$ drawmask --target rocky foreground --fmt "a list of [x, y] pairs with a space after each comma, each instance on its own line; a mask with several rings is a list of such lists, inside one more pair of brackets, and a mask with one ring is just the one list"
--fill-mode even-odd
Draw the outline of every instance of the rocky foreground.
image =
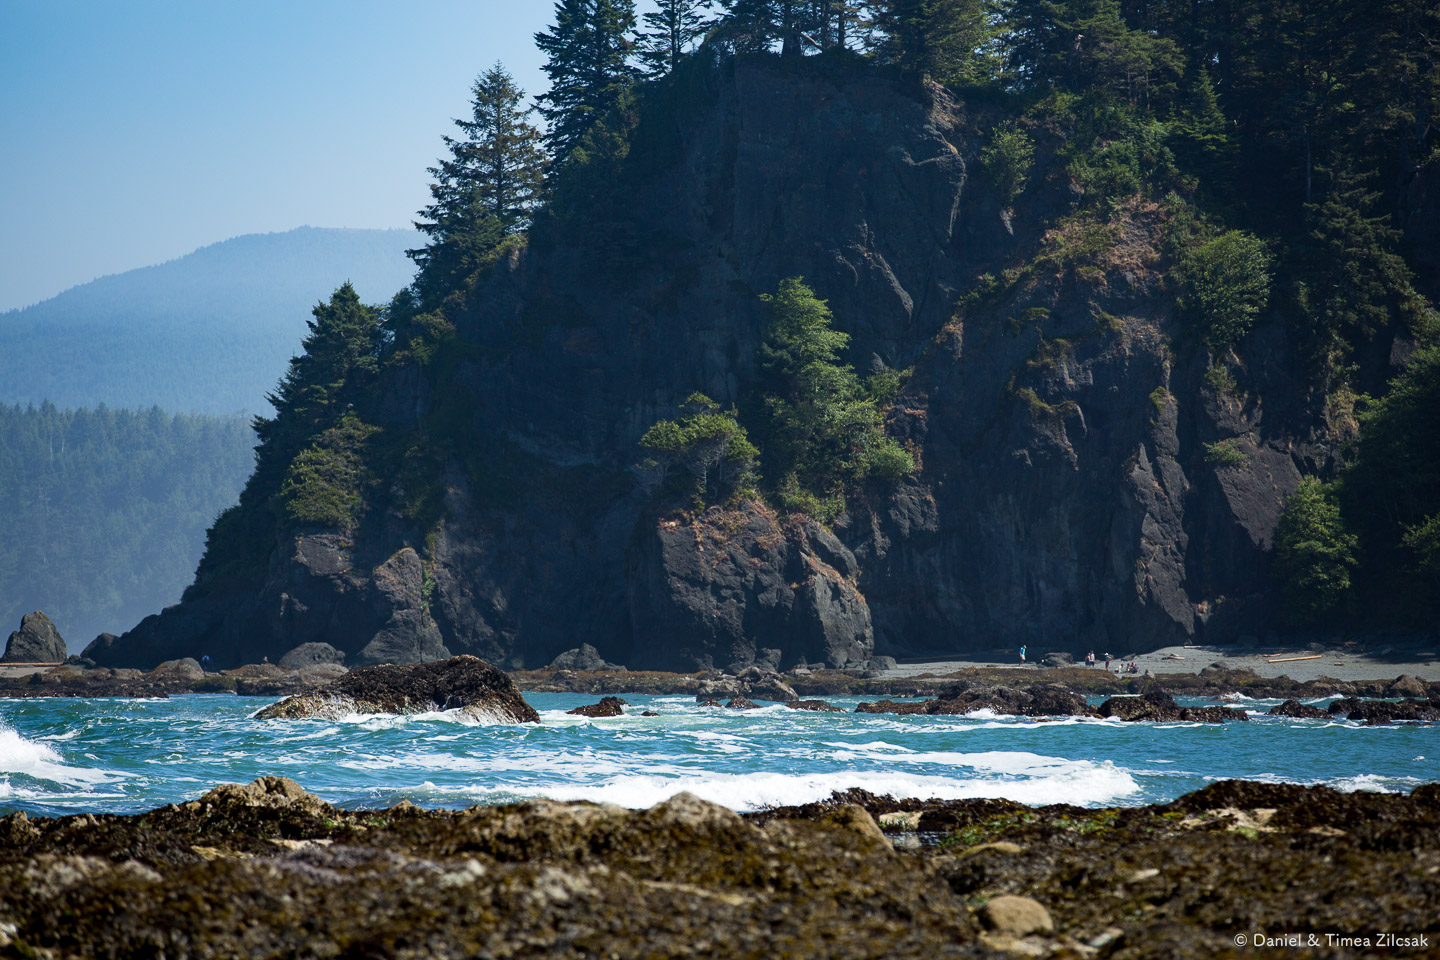
[[[1440, 786], [1421, 787], [1412, 796], [1343, 794], [1323, 788], [1225, 782], [1160, 806], [1129, 809], [1029, 808], [1006, 801], [897, 801], [853, 791], [821, 803], [742, 816], [684, 793], [649, 810], [542, 801], [453, 812], [423, 811], [406, 803], [382, 812], [338, 811], [283, 777], [218, 787], [194, 801], [131, 817], [86, 815], [34, 821], [16, 813], [0, 820], [0, 957], [263, 957], [445, 958], [456, 957], [979, 957], [1009, 955], [1119, 958], [1433, 956], [1440, 928]], [[1250, 940], [1298, 933], [1304, 946], [1254, 947]], [[1372, 950], [1338, 946], [1326, 936], [1371, 937]], [[1377, 933], [1399, 934], [1415, 945], [1374, 946]]]

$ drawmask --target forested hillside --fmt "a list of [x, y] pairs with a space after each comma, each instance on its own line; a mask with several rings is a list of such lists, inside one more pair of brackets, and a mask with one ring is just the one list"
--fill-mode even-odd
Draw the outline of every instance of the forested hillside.
[[414, 268], [403, 252], [419, 239], [413, 231], [304, 228], [283, 233], [243, 236], [212, 245], [167, 263], [104, 277], [27, 308], [0, 314], [0, 403], [39, 404], [47, 400], [62, 407], [99, 405], [224, 414], [268, 409], [264, 398], [299, 347], [310, 308], [348, 278], [370, 299], [385, 300], [410, 281]]
[[38, 408], [0, 405], [0, 622], [5, 631], [16, 629], [23, 615], [39, 608], [49, 615], [75, 652], [101, 632], [123, 632], [144, 616], [176, 601], [189, 581], [204, 542], [204, 532], [221, 510], [233, 503], [252, 465], [253, 432], [242, 418], [166, 414], [158, 410], [62, 410], [48, 403]]
[[586, 640], [614, 661], [679, 669], [804, 661], [856, 666], [875, 653], [962, 652], [1021, 644], [1127, 651], [1194, 639], [1231, 643], [1288, 631], [1432, 630], [1440, 556], [1440, 450], [1434, 425], [1440, 204], [1440, 9], [1422, 2], [971, 0], [663, 2], [639, 24], [628, 0], [562, 0], [537, 43], [548, 56], [543, 147], [502, 67], [476, 81], [473, 112], [436, 167], [416, 282], [382, 310], [343, 288], [321, 308], [259, 431], [258, 467], [236, 507], [217, 522], [185, 605], [92, 652], [101, 662], [148, 662], [205, 647], [235, 661], [323, 639], [363, 663], [469, 653], [531, 665]]

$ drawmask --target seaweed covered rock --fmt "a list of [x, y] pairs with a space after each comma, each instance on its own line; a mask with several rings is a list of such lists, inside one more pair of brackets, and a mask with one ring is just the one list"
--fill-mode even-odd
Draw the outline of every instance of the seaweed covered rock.
[[627, 705], [627, 701], [613, 696], [605, 696], [598, 703], [583, 705], [567, 711], [568, 714], [596, 718], [614, 717], [624, 715], [623, 707]]
[[1381, 725], [1400, 721], [1411, 722], [1429, 722], [1440, 721], [1440, 697], [1427, 700], [1411, 699], [1395, 701], [1352, 698], [1342, 698], [1331, 703], [1329, 710], [1330, 715], [1344, 715], [1350, 720], [1371, 725]]
[[844, 712], [843, 708], [831, 704], [825, 701], [816, 699], [807, 699], [805, 700], [793, 700], [785, 702], [785, 706], [791, 709], [818, 712]]
[[1104, 702], [1098, 709], [1099, 716], [1110, 718], [1116, 718], [1130, 722], [1192, 722], [1219, 723], [1249, 720], [1245, 711], [1221, 707], [1181, 707], [1170, 694], [1155, 690], [1150, 690], [1138, 696], [1128, 697], [1114, 697]]
[[1331, 714], [1326, 711], [1312, 705], [1302, 704], [1293, 699], [1288, 699], [1280, 704], [1273, 707], [1266, 714], [1270, 716], [1281, 716], [1304, 719], [1329, 719]]
[[20, 628], [9, 636], [1, 662], [14, 663], [59, 663], [67, 658], [66, 644], [51, 620], [41, 610], [22, 616]]
[[0, 836], [15, 836], [18, 843], [0, 845], [0, 889], [5, 893], [0, 955], [99, 957], [159, 956], [155, 944], [166, 944], [165, 956], [212, 957], [299, 956], [446, 960], [475, 957], [888, 957], [962, 958], [974, 956], [977, 931], [964, 901], [937, 882], [921, 860], [896, 856], [862, 808], [823, 822], [788, 821], [762, 826], [686, 793], [646, 810], [542, 801], [448, 813], [403, 806], [384, 811], [341, 811], [317, 802], [288, 782], [270, 778], [257, 784], [219, 788], [199, 800], [139, 816], [0, 821]]
[[856, 713], [876, 713], [935, 715], [963, 715], [982, 710], [989, 710], [999, 714], [1036, 717], [1047, 716], [1091, 716], [1095, 713], [1083, 696], [1059, 684], [1039, 684], [1026, 688], [1014, 688], [1003, 686], [984, 686], [958, 690], [935, 699], [918, 702], [896, 702], [889, 700], [857, 704]]
[[539, 722], [539, 715], [525, 702], [514, 682], [501, 670], [473, 656], [461, 656], [442, 661], [407, 665], [384, 665], [359, 669], [317, 690], [282, 700], [256, 713], [257, 719], [333, 718], [355, 714], [410, 714], [457, 709], [486, 722]]

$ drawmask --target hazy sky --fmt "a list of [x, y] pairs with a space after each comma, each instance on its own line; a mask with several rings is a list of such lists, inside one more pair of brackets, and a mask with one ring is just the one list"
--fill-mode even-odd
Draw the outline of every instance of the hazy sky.
[[546, 86], [532, 38], [553, 16], [549, 0], [11, 0], [0, 0], [0, 310], [26, 305], [102, 275], [156, 263], [238, 234], [287, 230], [298, 226], [395, 227], [408, 225], [428, 197], [426, 168], [435, 162], [453, 117], [465, 115], [475, 75], [499, 59], [531, 95]]

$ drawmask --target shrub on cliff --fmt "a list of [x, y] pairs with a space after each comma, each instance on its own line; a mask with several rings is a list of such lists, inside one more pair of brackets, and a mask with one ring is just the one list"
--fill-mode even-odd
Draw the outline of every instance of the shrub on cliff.
[[1252, 235], [1240, 230], [1229, 230], [1190, 250], [1181, 261], [1180, 271], [1186, 287], [1182, 306], [1201, 323], [1205, 342], [1216, 350], [1228, 347], [1244, 337], [1268, 302], [1271, 283], [1272, 258], [1264, 242]]
[[1317, 480], [1307, 478], [1288, 499], [1275, 538], [1275, 569], [1282, 588], [1283, 613], [1286, 619], [1297, 625], [1316, 623], [1339, 606], [1351, 587], [1351, 574], [1356, 564], [1357, 538], [1346, 527], [1333, 491]]
[[678, 465], [694, 478], [696, 496], [703, 500], [712, 486], [719, 490], [741, 486], [752, 477], [758, 451], [736, 419], [735, 411], [724, 411], [708, 397], [697, 392], [688, 397], [683, 408], [688, 414], [678, 421], [662, 420], [653, 425], [641, 438], [640, 445], [653, 455], [640, 468], [658, 484], [664, 480], [671, 466]]

